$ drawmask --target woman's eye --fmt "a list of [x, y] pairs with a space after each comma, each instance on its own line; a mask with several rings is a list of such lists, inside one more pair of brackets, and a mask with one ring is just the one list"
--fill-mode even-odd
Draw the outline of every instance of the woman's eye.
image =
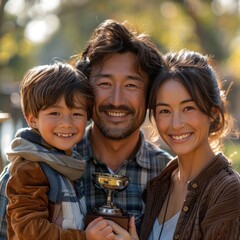
[[184, 111], [190, 111], [196, 109], [192, 106], [188, 106], [184, 108]]
[[165, 114], [169, 113], [169, 110], [165, 109], [163, 109], [158, 112], [161, 114]]

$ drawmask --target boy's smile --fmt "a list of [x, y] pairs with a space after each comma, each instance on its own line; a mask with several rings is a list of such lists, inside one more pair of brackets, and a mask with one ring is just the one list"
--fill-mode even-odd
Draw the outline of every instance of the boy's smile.
[[66, 104], [64, 97], [61, 97], [59, 101], [53, 106], [46, 108], [48, 109], [40, 110], [37, 119], [32, 116], [28, 118], [31, 126], [39, 131], [44, 140], [49, 144], [58, 149], [63, 150], [68, 154], [72, 153], [71, 152], [71, 148], [77, 143], [81, 140], [84, 134], [87, 120], [87, 113], [85, 109], [85, 105], [82, 97], [82, 102], [79, 101], [80, 97], [76, 98], [76, 107], [69, 109]]

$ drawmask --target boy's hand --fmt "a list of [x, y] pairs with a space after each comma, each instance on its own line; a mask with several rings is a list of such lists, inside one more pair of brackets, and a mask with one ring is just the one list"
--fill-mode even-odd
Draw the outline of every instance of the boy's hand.
[[85, 231], [87, 240], [114, 240], [115, 238], [115, 234], [113, 233], [113, 229], [111, 225], [109, 224], [107, 220], [106, 220], [101, 217], [97, 217], [99, 218], [94, 219], [87, 227]]

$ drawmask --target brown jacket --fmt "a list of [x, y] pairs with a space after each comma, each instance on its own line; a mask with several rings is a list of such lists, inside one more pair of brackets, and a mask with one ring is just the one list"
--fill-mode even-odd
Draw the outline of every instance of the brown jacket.
[[[7, 185], [7, 194], [9, 198], [9, 203], [7, 209], [8, 239], [14, 240], [27, 239], [31, 240], [35, 239], [42, 240], [54, 240], [52, 239], [61, 240], [86, 240], [85, 232], [74, 229], [63, 229], [55, 224], [52, 223], [51, 216], [55, 215], [58, 208], [57, 204], [51, 204], [48, 199], [49, 182], [38, 163], [20, 159], [15, 161], [11, 169], [11, 176]], [[17, 197], [19, 193], [22, 197]], [[17, 230], [17, 233], [13, 230]]]
[[8, 239], [13, 240], [49, 240], [86, 240], [84, 231], [79, 230], [83, 228], [83, 218], [86, 211], [84, 208], [85, 202], [78, 198], [80, 181], [78, 181], [84, 172], [85, 166], [85, 161], [81, 159], [81, 156], [73, 151], [71, 156], [66, 155], [46, 144], [38, 133], [30, 129], [21, 129], [17, 134], [17, 136], [6, 151], [8, 159], [11, 163], [9, 170], [10, 176], [6, 188], [6, 193], [8, 198], [8, 202], [6, 214], [7, 221]]
[[[199, 239], [214, 240], [218, 239], [225, 240], [240, 240], [240, 175], [233, 170], [228, 161], [222, 154], [219, 154], [211, 164], [194, 179], [188, 183], [188, 192], [177, 223], [173, 239], [184, 240], [182, 239], [191, 240]], [[142, 240], [146, 240], [150, 234], [155, 220], [161, 209], [168, 191], [172, 172], [179, 166], [176, 158], [167, 166], [159, 176], [149, 181], [147, 188], [143, 196], [146, 202], [145, 216], [144, 216], [140, 238]]]

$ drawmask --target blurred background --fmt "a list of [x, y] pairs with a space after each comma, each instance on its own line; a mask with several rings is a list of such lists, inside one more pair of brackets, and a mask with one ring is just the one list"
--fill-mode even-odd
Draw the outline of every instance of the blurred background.
[[[147, 33], [163, 53], [172, 50], [178, 50], [185, 48], [213, 56], [214, 60], [213, 64], [224, 84], [225, 90], [231, 88], [228, 92], [229, 107], [236, 120], [240, 123], [240, 0], [174, 0], [168, 1], [160, 0], [53, 0], [0, 0], [0, 119], [0, 170], [6, 163], [4, 148], [10, 143], [17, 129], [26, 125], [20, 107], [19, 84], [26, 70], [33, 66], [50, 63], [56, 59], [66, 61], [72, 56], [80, 53], [94, 28], [106, 19], [112, 18], [121, 22], [126, 20], [137, 31]], [[236, 139], [227, 139], [225, 145], [224, 152], [233, 162], [235, 169], [240, 172], [240, 141]]]

